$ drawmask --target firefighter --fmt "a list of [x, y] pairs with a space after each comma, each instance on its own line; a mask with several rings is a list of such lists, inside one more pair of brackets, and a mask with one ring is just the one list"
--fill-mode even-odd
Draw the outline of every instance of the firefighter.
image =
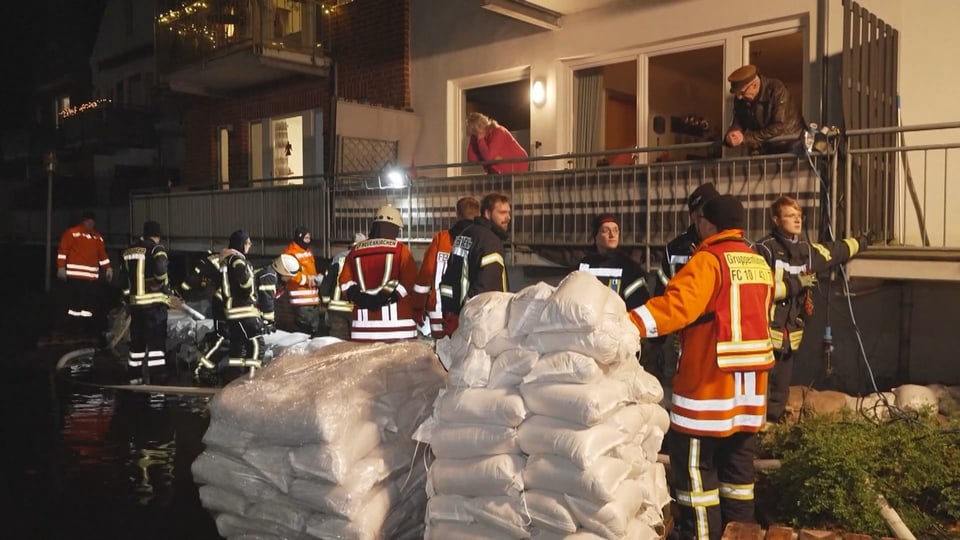
[[[351, 249], [346, 249], [334, 255], [325, 278], [321, 284], [320, 291], [322, 300], [326, 305], [326, 322], [330, 336], [343, 340], [350, 340], [352, 316], [354, 306], [342, 293], [339, 287], [339, 281], [345, 260]], [[364, 233], [356, 233], [351, 248], [368, 238]]]
[[263, 328], [259, 310], [257, 306], [256, 287], [253, 269], [246, 255], [252, 244], [249, 234], [243, 230], [237, 230], [231, 234], [228, 246], [221, 254], [221, 287], [230, 339], [229, 355], [226, 369], [223, 372], [223, 379], [230, 380], [246, 370], [251, 378], [257, 369], [261, 367], [264, 350]]
[[461, 222], [449, 231], [454, 240], [450, 258], [441, 280], [440, 290], [445, 334], [452, 335], [459, 325], [459, 315], [463, 305], [468, 299], [483, 292], [494, 291], [508, 292], [508, 286], [503, 243], [507, 237], [511, 214], [509, 196], [497, 193], [492, 193], [485, 196], [481, 202], [481, 214], [471, 222]]
[[194, 378], [199, 381], [210, 381], [215, 378], [217, 363], [215, 356], [225, 342], [229, 341], [229, 332], [225, 313], [221, 287], [220, 254], [209, 252], [206, 256], [198, 260], [181, 284], [180, 289], [184, 295], [204, 294], [210, 298], [213, 329], [206, 334], [198, 347], [198, 362], [194, 369]]
[[771, 207], [771, 217], [774, 227], [774, 231], [753, 245], [756, 251], [765, 258], [773, 272], [776, 286], [774, 301], [770, 317], [770, 337], [773, 344], [776, 363], [770, 374], [769, 399], [767, 413], [768, 421], [775, 422], [781, 420], [785, 411], [792, 375], [794, 354], [798, 351], [803, 337], [804, 321], [813, 312], [812, 291], [817, 286], [817, 274], [826, 271], [850, 260], [867, 247], [869, 242], [866, 236], [844, 239], [838, 242], [812, 243], [802, 237], [802, 210], [797, 200], [788, 196], [780, 196]]
[[166, 363], [166, 352], [167, 324], [170, 288], [167, 272], [168, 256], [164, 247], [159, 243], [163, 228], [155, 221], [146, 221], [143, 225], [143, 236], [123, 252], [123, 267], [126, 280], [125, 293], [130, 313], [130, 342], [128, 364], [128, 374], [131, 385], [158, 379]]
[[642, 265], [631, 258], [629, 254], [619, 249], [620, 229], [616, 217], [610, 214], [603, 214], [596, 217], [593, 222], [592, 235], [594, 242], [594, 251], [586, 256], [580, 261], [579, 270], [589, 272], [614, 291], [624, 300], [628, 311], [642, 305], [650, 297], [645, 278], [645, 271]]
[[295, 230], [294, 240], [287, 246], [284, 253], [294, 256], [297, 260], [301, 269], [295, 277], [287, 283], [287, 289], [289, 293], [289, 302], [293, 311], [296, 330], [312, 336], [320, 335], [321, 330], [320, 307], [320, 296], [318, 288], [325, 276], [317, 271], [314, 255], [311, 249], [312, 236], [310, 231], [304, 226], [298, 226]]
[[99, 280], [103, 269], [103, 276], [107, 282], [112, 282], [113, 272], [109, 258], [106, 253], [104, 240], [100, 233], [95, 230], [95, 213], [86, 210], [82, 215], [80, 223], [67, 229], [61, 237], [57, 257], [57, 277], [65, 283], [66, 324], [64, 329], [66, 334], [71, 337], [94, 338], [103, 326], [103, 315], [100, 311], [100, 293]]
[[412, 297], [413, 317], [419, 328], [429, 319], [432, 338], [439, 339], [445, 336], [443, 329], [443, 316], [439, 293], [440, 282], [452, 249], [452, 241], [451, 230], [459, 228], [461, 230], [471, 223], [480, 213], [480, 203], [472, 197], [465, 197], [458, 200], [456, 206], [457, 221], [452, 228], [436, 233], [424, 256]]
[[344, 261], [339, 280], [340, 291], [354, 306], [351, 327], [351, 341], [393, 341], [417, 338], [417, 328], [412, 316], [410, 293], [417, 278], [417, 267], [416, 262], [406, 245], [397, 239], [403, 223], [399, 209], [389, 206], [383, 206], [375, 214], [368, 239], [353, 246]]
[[773, 276], [764, 259], [753, 251], [742, 235], [743, 206], [735, 196], [723, 195], [706, 202], [696, 224], [700, 244], [687, 264], [669, 282], [664, 293], [630, 312], [629, 317], [645, 338], [678, 331], [683, 345], [678, 369], [674, 377], [668, 441], [672, 481], [680, 513], [676, 528], [679, 537], [720, 540], [724, 526], [731, 521], [754, 522], [754, 463], [758, 433], [765, 421], [767, 375], [775, 360], [767, 329], [769, 308], [773, 294]]
[[258, 270], [255, 275], [255, 279], [257, 287], [257, 306], [260, 311], [265, 335], [276, 332], [275, 313], [275, 301], [283, 292], [283, 287], [288, 287], [302, 271], [301, 267], [296, 257], [287, 253], [283, 253], [274, 259], [271, 264]]

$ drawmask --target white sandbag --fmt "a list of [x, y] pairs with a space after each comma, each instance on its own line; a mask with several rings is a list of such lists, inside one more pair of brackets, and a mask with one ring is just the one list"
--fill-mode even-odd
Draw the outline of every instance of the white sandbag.
[[224, 513], [231, 513], [237, 515], [244, 515], [249, 504], [248, 500], [243, 496], [237, 493], [212, 485], [204, 485], [199, 487], [198, 491], [202, 506], [212, 512]]
[[475, 497], [507, 495], [517, 497], [523, 490], [522, 470], [526, 459], [521, 455], [499, 455], [490, 457], [463, 459], [437, 459], [429, 469], [427, 484], [427, 493], [431, 498], [434, 494], [449, 495], [459, 495]]
[[518, 389], [461, 388], [463, 389], [442, 389], [439, 394], [434, 404], [434, 415], [437, 419], [452, 423], [481, 423], [514, 427], [519, 426], [528, 413]]
[[557, 383], [586, 384], [596, 382], [603, 378], [604, 372], [593, 358], [576, 352], [567, 351], [544, 354], [523, 379], [523, 383]]
[[599, 327], [603, 319], [625, 317], [626, 307], [622, 299], [612, 290], [599, 281], [594, 275], [584, 271], [573, 271], [564, 278], [550, 297], [541, 313], [534, 332], [544, 332], [591, 331]]
[[274, 537], [286, 540], [306, 540], [310, 538], [307, 534], [287, 529], [277, 524], [265, 521], [251, 519], [226, 513], [217, 515], [215, 519], [218, 532], [221, 536], [231, 538], [240, 538], [245, 536], [249, 538], [267, 538]]
[[649, 499], [648, 491], [640, 481], [629, 479], [621, 484], [614, 497], [614, 501], [601, 505], [570, 495], [565, 495], [566, 501], [572, 513], [582, 527], [608, 540], [619, 540], [625, 536], [630, 522], [637, 513], [645, 501]]
[[275, 488], [253, 468], [238, 460], [211, 450], [204, 450], [191, 465], [191, 471], [195, 482], [202, 484], [210, 484], [242, 495], [250, 499], [261, 499], [275, 492]]
[[467, 348], [470, 344], [469, 335], [464, 333], [456, 333], [451, 337], [445, 337], [440, 339], [435, 342], [435, 351], [444, 369], [448, 372], [453, 364], [460, 361], [466, 354]]
[[397, 488], [394, 482], [390, 481], [382, 483], [371, 478], [358, 477], [342, 485], [337, 485], [301, 479], [295, 479], [291, 482], [289, 495], [313, 510], [350, 520], [358, 519], [366, 506], [376, 497], [380, 500], [387, 496], [387, 501], [396, 500]]
[[574, 351], [591, 357], [603, 365], [635, 358], [640, 346], [639, 330], [625, 316], [615, 319], [607, 318], [602, 320], [594, 331], [574, 331], [551, 333], [537, 332], [527, 335], [524, 341], [525, 347], [539, 351], [542, 355], [562, 351]]
[[519, 498], [503, 496], [495, 497], [466, 497], [455, 495], [437, 495], [428, 500], [426, 512], [427, 523], [433, 525], [439, 522], [449, 522], [472, 523], [487, 526], [499, 531], [501, 536], [517, 539], [529, 538], [529, 533], [525, 530], [526, 519], [524, 515], [525, 511]]
[[548, 530], [539, 530], [533, 532], [531, 538], [535, 540], [603, 540], [603, 537], [595, 534], [589, 531], [580, 530], [570, 534], [557, 534]]
[[264, 521], [277, 524], [289, 530], [300, 532], [304, 530], [307, 519], [311, 516], [311, 511], [303, 507], [291, 504], [287, 501], [282, 502], [276, 501], [259, 501], [251, 504], [244, 516], [251, 519]]
[[528, 489], [523, 494], [524, 500], [534, 528], [555, 533], [561, 537], [576, 532], [577, 524], [566, 503], [562, 494], [554, 492], [535, 489]]
[[960, 409], [960, 404], [951, 393], [948, 386], [941, 384], [930, 384], [926, 387], [932, 391], [938, 402], [938, 409], [939, 413], [948, 416], [952, 415]]
[[657, 378], [640, 367], [635, 359], [607, 366], [607, 377], [627, 383], [631, 399], [638, 403], [660, 403], [664, 395], [663, 387]]
[[600, 382], [587, 384], [524, 383], [519, 388], [527, 407], [532, 413], [553, 417], [588, 426], [602, 422], [622, 407], [631, 402], [629, 386], [624, 382], [603, 378]]
[[896, 402], [896, 395], [892, 392], [885, 392], [881, 393], [872, 393], [862, 397], [856, 396], [850, 396], [847, 406], [853, 411], [873, 421], [885, 421], [890, 419], [889, 408], [895, 406]]
[[287, 493], [290, 482], [294, 474], [288, 456], [290, 448], [282, 446], [272, 446], [270, 447], [260, 447], [248, 448], [243, 455], [243, 460], [248, 463], [282, 492]]
[[481, 293], [471, 298], [463, 305], [459, 318], [459, 326], [457, 333], [469, 333], [471, 342], [478, 348], [483, 348], [499, 333], [507, 327], [509, 306], [514, 294], [504, 292], [492, 291]]
[[492, 358], [495, 358], [504, 352], [513, 349], [520, 348], [522, 339], [512, 337], [509, 332], [509, 329], [504, 329], [494, 336], [484, 347], [484, 348]]
[[628, 405], [617, 410], [610, 416], [607, 422], [622, 431], [630, 435], [636, 435], [646, 426], [657, 426], [664, 430], [669, 427], [669, 415], [663, 407], [656, 403], [642, 403]]
[[338, 484], [343, 482], [351, 468], [363, 457], [373, 451], [381, 441], [379, 427], [374, 422], [361, 422], [352, 433], [350, 437], [344, 437], [335, 442], [326, 444], [308, 444], [290, 450], [289, 455], [290, 464], [295, 475], [308, 479], [315, 478]]
[[202, 441], [207, 448], [218, 452], [240, 458], [254, 437], [254, 434], [250, 432], [232, 425], [227, 422], [221, 421], [216, 422], [212, 421], [203, 436]]
[[540, 415], [534, 415], [527, 419], [518, 430], [518, 438], [521, 449], [528, 454], [551, 454], [565, 457], [582, 469], [592, 466], [600, 456], [607, 454], [610, 450], [628, 440], [628, 435], [620, 431], [616, 427], [605, 424], [599, 424], [589, 427]]
[[663, 536], [658, 532], [657, 527], [649, 525], [645, 520], [639, 519], [633, 519], [628, 525], [627, 532], [623, 540], [660, 540]]
[[932, 390], [924, 386], [913, 384], [907, 384], [891, 389], [896, 397], [896, 406], [901, 409], [913, 412], [935, 412], [939, 409], [938, 399]]
[[593, 465], [585, 470], [581, 469], [569, 460], [561, 456], [546, 454], [530, 455], [523, 471], [524, 487], [568, 494], [599, 503], [606, 503], [612, 501], [616, 491], [633, 469], [630, 463], [617, 458], [604, 456], [599, 457]]
[[490, 377], [493, 360], [487, 352], [471, 344], [466, 347], [464, 355], [459, 357], [453, 356], [448, 368], [447, 378], [449, 387], [486, 387]]
[[540, 356], [538, 352], [527, 349], [518, 348], [508, 350], [498, 355], [492, 365], [487, 386], [489, 388], [514, 388], [518, 386], [538, 361]]
[[525, 288], [515, 294], [510, 303], [508, 321], [508, 330], [511, 337], [526, 336], [534, 331], [539, 321], [540, 315], [556, 288], [542, 281]]
[[484, 525], [479, 524], [444, 521], [439, 521], [434, 524], [427, 524], [424, 540], [493, 540], [509, 537], [497, 529]]
[[396, 503], [399, 493], [395, 486], [387, 485], [376, 490], [367, 497], [361, 506], [350, 519], [315, 514], [306, 521], [305, 530], [311, 537], [345, 540], [377, 540], [383, 537], [384, 524], [390, 511], [392, 505]]
[[478, 424], [451, 424], [439, 421], [434, 429], [430, 442], [431, 448], [436, 458], [460, 459], [507, 454], [522, 454], [517, 439], [517, 429], [508, 427]]

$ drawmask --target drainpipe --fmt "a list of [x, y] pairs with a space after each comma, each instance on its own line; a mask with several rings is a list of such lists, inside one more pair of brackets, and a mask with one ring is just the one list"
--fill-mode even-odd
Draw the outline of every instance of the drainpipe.
[[900, 301], [899, 348], [897, 362], [897, 373], [896, 371], [897, 384], [905, 384], [911, 382], [910, 377], [910, 367], [909, 363], [911, 352], [912, 314], [913, 307], [912, 292], [912, 284], [905, 282], [900, 282]]

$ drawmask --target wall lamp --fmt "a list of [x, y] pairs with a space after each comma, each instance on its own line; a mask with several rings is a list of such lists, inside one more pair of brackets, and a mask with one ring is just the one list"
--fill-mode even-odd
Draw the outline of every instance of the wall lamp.
[[539, 107], [544, 105], [546, 101], [546, 85], [543, 78], [536, 78], [531, 86], [530, 95], [531, 103], [536, 106]]

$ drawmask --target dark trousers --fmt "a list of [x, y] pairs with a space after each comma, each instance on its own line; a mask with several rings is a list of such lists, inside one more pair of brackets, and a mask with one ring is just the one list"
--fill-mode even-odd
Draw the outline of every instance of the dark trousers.
[[132, 381], [141, 378], [145, 366], [152, 372], [166, 365], [167, 320], [168, 316], [167, 306], [162, 304], [152, 304], [154, 305], [130, 307], [131, 320], [130, 325], [130, 343], [128, 363], [128, 371]]
[[351, 333], [352, 317], [352, 313], [348, 312], [332, 310], [328, 310], [326, 315], [327, 323], [329, 327], [329, 335], [345, 341], [350, 339]]
[[224, 342], [229, 343], [229, 329], [226, 321], [214, 319], [213, 324], [213, 329], [205, 335], [198, 347], [199, 356], [198, 361], [205, 369], [215, 369], [219, 361], [217, 354], [218, 350], [223, 346]]
[[784, 414], [789, 396], [789, 388], [792, 381], [792, 374], [794, 361], [792, 352], [774, 352], [776, 361], [774, 367], [769, 371], [768, 380], [767, 417], [768, 422], [777, 422], [781, 420]]
[[754, 492], [754, 460], [756, 456], [757, 435], [753, 433], [737, 433], [727, 437], [698, 437], [670, 430], [668, 434], [672, 484], [680, 511], [680, 517], [675, 526], [681, 539], [720, 540], [726, 523], [733, 521], [755, 523]]
[[262, 360], [265, 347], [262, 324], [259, 318], [252, 317], [228, 321], [230, 341], [228, 366], [238, 368], [257, 368], [262, 367]]
[[68, 334], [79, 337], [95, 337], [103, 325], [103, 315], [100, 308], [100, 281], [68, 278], [65, 283], [65, 322], [64, 331]]
[[295, 305], [291, 308], [294, 314], [294, 322], [296, 331], [308, 334], [313, 337], [321, 335], [321, 321], [320, 306], [316, 305]]

